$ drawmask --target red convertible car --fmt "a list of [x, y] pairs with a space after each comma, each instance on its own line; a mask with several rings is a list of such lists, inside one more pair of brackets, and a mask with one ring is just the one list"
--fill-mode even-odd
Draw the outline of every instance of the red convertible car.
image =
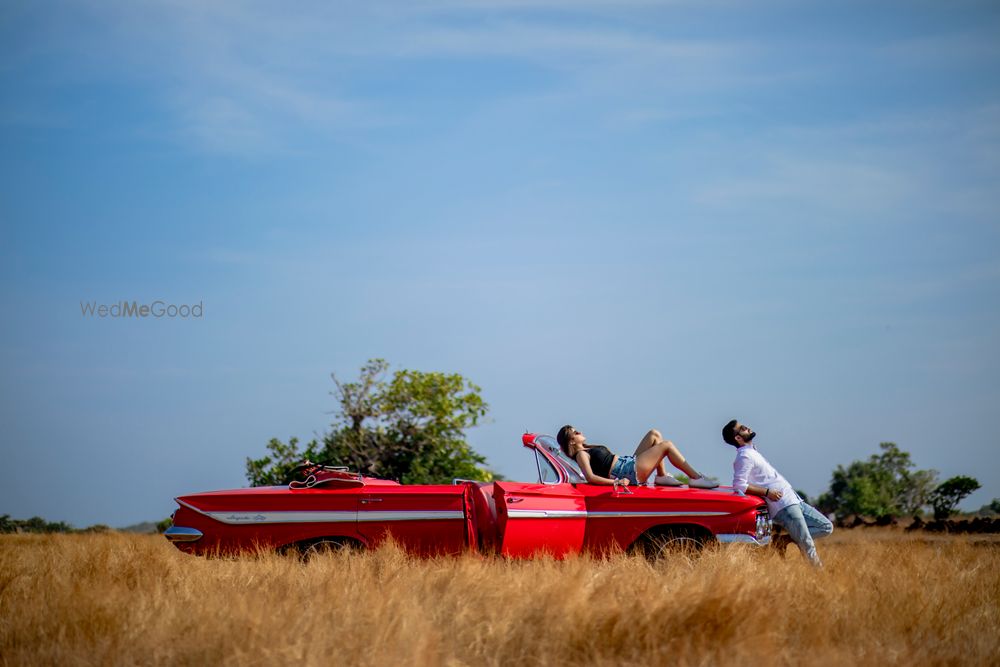
[[471, 551], [519, 558], [545, 553], [560, 557], [585, 551], [601, 553], [639, 549], [651, 557], [679, 544], [698, 546], [714, 542], [765, 545], [770, 541], [771, 525], [764, 500], [734, 493], [729, 487], [705, 490], [682, 487], [612, 487], [587, 484], [575, 463], [563, 454], [552, 436], [526, 433], [521, 441], [533, 454], [538, 473], [538, 482], [499, 481], [487, 483], [456, 479], [453, 485], [406, 485], [353, 473], [341, 468], [313, 466], [306, 479], [289, 485], [208, 492], [178, 497], [172, 525], [164, 535], [183, 552], [206, 555], [265, 548], [310, 551], [343, 546], [374, 547], [391, 536], [411, 553], [425, 555]]

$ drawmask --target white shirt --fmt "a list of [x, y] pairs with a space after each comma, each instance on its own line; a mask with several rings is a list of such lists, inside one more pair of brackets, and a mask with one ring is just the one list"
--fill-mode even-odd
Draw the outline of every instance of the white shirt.
[[733, 465], [734, 469], [733, 488], [738, 494], [745, 495], [748, 484], [752, 484], [781, 491], [783, 496], [776, 502], [765, 498], [771, 519], [782, 509], [788, 506], [802, 502], [790, 484], [764, 457], [756, 448], [755, 444], [751, 443], [738, 448], [736, 457]]

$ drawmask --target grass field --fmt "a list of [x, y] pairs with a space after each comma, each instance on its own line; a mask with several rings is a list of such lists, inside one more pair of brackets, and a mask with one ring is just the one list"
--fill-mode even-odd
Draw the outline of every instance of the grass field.
[[414, 560], [391, 546], [373, 553], [324, 555], [307, 563], [270, 554], [233, 560], [208, 560], [180, 554], [160, 536], [117, 535], [0, 536], [0, 664], [7, 665], [259, 665], [282, 664], [323, 665], [615, 665], [624, 663], [693, 665], [878, 664], [984, 665], [1000, 663], [1000, 544], [955, 538], [911, 539], [896, 532], [842, 531], [819, 545], [827, 568], [813, 572], [792, 549], [786, 559], [742, 547], [710, 549], [695, 559], [681, 556], [653, 566], [638, 558], [513, 561], [475, 558]]

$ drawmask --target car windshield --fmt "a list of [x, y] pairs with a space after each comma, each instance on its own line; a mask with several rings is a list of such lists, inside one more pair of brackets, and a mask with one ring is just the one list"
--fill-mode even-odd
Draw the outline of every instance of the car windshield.
[[563, 468], [567, 471], [570, 483], [583, 483], [586, 481], [575, 461], [571, 459], [564, 454], [554, 438], [547, 435], [542, 435], [535, 438], [535, 442], [543, 447], [553, 456], [558, 459]]
[[539, 479], [539, 483], [546, 484], [556, 484], [560, 482], [560, 476], [555, 467], [537, 448], [533, 452], [535, 456]]

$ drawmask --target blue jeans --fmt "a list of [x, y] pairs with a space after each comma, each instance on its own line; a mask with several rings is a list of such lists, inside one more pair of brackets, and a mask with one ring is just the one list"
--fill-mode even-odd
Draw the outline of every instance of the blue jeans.
[[803, 502], [785, 507], [772, 518], [773, 522], [783, 527], [805, 556], [815, 565], [822, 565], [817, 553], [814, 543], [814, 538], [818, 539], [830, 535], [833, 531], [833, 525], [824, 515], [811, 506]]
[[610, 472], [611, 479], [622, 478], [628, 478], [631, 484], [635, 485], [639, 484], [636, 474], [635, 456], [619, 456], [618, 459]]

